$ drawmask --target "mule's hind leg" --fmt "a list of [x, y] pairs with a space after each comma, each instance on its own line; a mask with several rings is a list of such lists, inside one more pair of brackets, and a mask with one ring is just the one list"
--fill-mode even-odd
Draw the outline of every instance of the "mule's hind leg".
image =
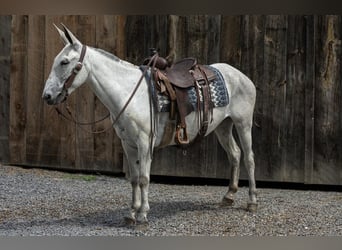
[[234, 201], [234, 196], [238, 189], [238, 185], [240, 169], [239, 170], [240, 165], [240, 161], [241, 151], [236, 142], [233, 136], [233, 123], [231, 119], [227, 118], [216, 128], [215, 132], [217, 136], [218, 140], [223, 148], [226, 152], [231, 165], [231, 177], [229, 185], [228, 191], [223, 198], [222, 205], [226, 205], [231, 206]]
[[235, 126], [237, 130], [239, 137], [242, 149], [243, 149], [243, 156], [246, 169], [247, 169], [249, 181], [249, 193], [248, 210], [253, 212], [257, 210], [257, 195], [255, 179], [254, 172], [255, 168], [254, 155], [252, 148], [252, 137], [251, 133], [252, 125], [252, 121], [243, 121], [241, 122], [235, 123]]

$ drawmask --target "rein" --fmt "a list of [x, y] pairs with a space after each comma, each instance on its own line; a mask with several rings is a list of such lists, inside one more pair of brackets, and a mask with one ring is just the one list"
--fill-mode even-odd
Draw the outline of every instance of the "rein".
[[108, 114], [101, 118], [93, 122], [80, 122], [73, 116], [71, 111], [68, 105], [66, 105], [65, 108], [70, 117], [69, 117], [62, 112], [59, 107], [55, 107], [56, 112], [57, 110], [58, 115], [62, 116], [64, 119], [73, 123], [78, 126], [83, 130], [88, 133], [94, 134], [98, 134], [103, 133], [107, 131], [113, 127], [111, 126], [101, 130], [95, 131], [91, 131], [84, 128], [83, 126], [87, 126], [94, 125], [102, 121], [103, 121], [109, 117], [110, 117], [110, 113], [108, 111]]
[[[91, 122], [79, 122], [72, 114], [68, 106], [66, 106], [66, 110], [71, 118], [65, 115], [58, 107], [54, 107], [59, 116], [60, 115], [65, 119], [77, 125], [85, 131], [92, 134], [97, 134], [105, 132], [112, 128], [118, 121], [121, 116], [128, 106], [139, 87], [141, 83], [147, 72], [148, 68], [154, 60], [154, 66], [156, 61], [155, 59], [159, 56], [157, 53], [151, 57], [147, 65], [148, 67], [145, 68], [133, 91], [128, 99], [112, 123], [113, 124], [109, 127], [99, 131], [90, 131], [83, 128], [82, 126], [90, 125], [94, 125], [110, 117], [110, 112], [106, 115], [98, 120]], [[65, 91], [72, 86], [73, 81], [82, 68], [87, 46], [83, 45], [79, 61], [78, 61], [71, 74], [67, 79], [63, 87]]]

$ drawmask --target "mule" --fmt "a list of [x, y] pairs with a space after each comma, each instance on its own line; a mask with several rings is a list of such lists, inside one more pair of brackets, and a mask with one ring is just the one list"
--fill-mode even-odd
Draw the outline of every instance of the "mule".
[[[63, 25], [63, 31], [55, 25], [65, 46], [55, 58], [41, 97], [50, 105], [54, 105], [64, 102], [71, 93], [86, 82], [94, 93], [109, 110], [112, 121], [116, 119], [142, 75], [141, 69], [137, 66], [123, 60], [103, 50], [83, 45], [68, 28]], [[249, 183], [249, 196], [246, 208], [251, 211], [257, 211], [256, 184], [254, 174], [255, 167], [251, 133], [256, 94], [255, 86], [248, 77], [230, 65], [223, 63], [217, 63], [210, 65], [219, 70], [223, 77], [230, 97], [229, 104], [223, 107], [214, 108], [212, 112], [212, 120], [208, 127], [206, 135], [215, 132], [219, 142], [226, 152], [231, 164], [231, 177], [228, 189], [222, 200], [222, 204], [229, 206], [233, 205], [235, 193], [238, 189], [239, 172], [241, 151], [243, 149], [243, 159], [248, 173]], [[123, 113], [113, 126], [117, 135], [121, 140], [123, 149], [128, 161], [129, 170], [132, 189], [132, 203], [126, 220], [133, 222], [147, 222], [147, 215], [150, 208], [148, 200], [150, 177], [150, 172], [153, 150], [160, 144], [169, 115], [169, 113], [151, 112], [149, 88], [147, 80], [143, 78], [140, 86]], [[197, 112], [191, 112], [186, 118], [189, 139], [193, 140], [199, 132]], [[233, 135], [233, 126], [235, 126], [240, 141], [241, 150]], [[151, 120], [152, 114], [156, 128], [155, 133], [151, 134], [152, 125]], [[169, 145], [175, 145], [172, 141]]]

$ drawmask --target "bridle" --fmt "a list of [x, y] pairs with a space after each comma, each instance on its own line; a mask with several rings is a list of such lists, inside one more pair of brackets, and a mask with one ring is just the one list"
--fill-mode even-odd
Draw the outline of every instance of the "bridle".
[[[94, 125], [106, 119], [110, 116], [110, 115], [109, 111], [108, 114], [98, 120], [97, 120], [93, 122], [83, 122], [77, 121], [77, 119], [73, 116], [71, 111], [69, 107], [67, 105], [65, 108], [70, 117], [69, 117], [62, 112], [58, 106], [55, 108], [58, 114], [59, 115], [60, 115], [65, 119], [74, 123], [87, 132], [94, 134], [102, 133], [108, 130], [109, 128], [108, 129], [104, 129], [100, 131], [90, 131], [83, 128], [82, 126], [89, 125]], [[83, 61], [86, 53], [87, 47], [86, 45], [82, 45], [82, 48], [79, 60], [78, 61], [72, 71], [70, 75], [64, 83], [63, 87], [63, 91], [67, 92], [65, 97], [66, 99], [68, 95], [68, 90], [72, 85], [77, 75], [81, 70], [83, 67]]]
[[[151, 57], [147, 65], [148, 67], [145, 68], [132, 93], [121, 110], [115, 118], [110, 127], [99, 131], [90, 131], [83, 128], [82, 126], [87, 125], [94, 125], [110, 117], [110, 112], [106, 115], [98, 120], [91, 122], [79, 122], [72, 114], [68, 107], [65, 107], [70, 117], [66, 116], [58, 107], [54, 107], [59, 116], [60, 115], [65, 119], [72, 122], [77, 125], [85, 131], [89, 133], [96, 134], [102, 133], [107, 131], [113, 127], [119, 119], [125, 110], [135, 94], [139, 87], [142, 81], [146, 74], [149, 67], [152, 63], [154, 68], [156, 60], [159, 54], [157, 53]], [[81, 70], [83, 66], [83, 62], [86, 52], [87, 46], [83, 44], [82, 48], [81, 53], [79, 60], [72, 71], [70, 76], [68, 77], [63, 86], [63, 90], [66, 91], [66, 98], [68, 95], [68, 90], [72, 85], [77, 75]]]
[[81, 70], [83, 66], [83, 62], [85, 55], [87, 47], [88, 46], [84, 45], [82, 47], [80, 58], [79, 60], [72, 71], [70, 76], [67, 79], [64, 84], [63, 88], [66, 90], [71, 87], [72, 83], [73, 85], [74, 80], [77, 75]]

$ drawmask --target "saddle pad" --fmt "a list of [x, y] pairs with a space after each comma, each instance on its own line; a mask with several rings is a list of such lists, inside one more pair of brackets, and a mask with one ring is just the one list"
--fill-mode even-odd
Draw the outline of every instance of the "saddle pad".
[[[212, 102], [214, 107], [223, 107], [229, 104], [229, 98], [228, 91], [225, 84], [222, 76], [220, 72], [216, 69], [210, 66], [206, 66], [215, 72], [216, 78], [210, 82], [210, 93]], [[157, 91], [156, 98], [156, 105], [159, 112], [170, 112], [170, 100], [168, 96], [164, 95]], [[189, 87], [188, 90], [189, 101], [194, 111], [197, 111], [197, 97], [195, 87]], [[203, 98], [201, 94], [200, 99], [202, 103]]]
[[[212, 100], [213, 107], [221, 107], [225, 106], [229, 104], [229, 95], [223, 78], [220, 72], [215, 68], [207, 65], [204, 67], [207, 67], [214, 71], [216, 76], [210, 83], [210, 93]], [[150, 88], [152, 97], [158, 112], [170, 112], [170, 101], [169, 97], [161, 93], [155, 88], [155, 84], [152, 81], [151, 74], [149, 70], [147, 75], [146, 73], [147, 82], [151, 82]], [[193, 111], [197, 111], [197, 96], [196, 92], [195, 87], [189, 87], [187, 90], [189, 99], [189, 103], [191, 104]], [[202, 103], [203, 98], [201, 94], [200, 99]], [[141, 67], [142, 71], [144, 69]]]

